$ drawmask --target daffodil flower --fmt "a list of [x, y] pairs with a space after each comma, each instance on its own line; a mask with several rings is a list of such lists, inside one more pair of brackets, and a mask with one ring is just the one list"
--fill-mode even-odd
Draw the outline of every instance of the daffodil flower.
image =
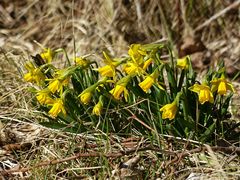
[[129, 49], [128, 53], [131, 59], [123, 66], [123, 71], [124, 71], [129, 75], [134, 75], [138, 74], [139, 75], [144, 74], [146, 70], [153, 61], [153, 59], [151, 58], [144, 60], [144, 59], [147, 54], [146, 50], [139, 44], [132, 44]]
[[24, 75], [24, 80], [28, 82], [34, 82], [38, 84], [36, 85], [40, 85], [43, 84], [44, 80], [45, 80], [45, 76], [43, 74], [40, 70], [41, 69], [35, 68], [33, 71], [29, 72]]
[[54, 78], [52, 79], [47, 79], [49, 82], [48, 88], [52, 93], [59, 92], [60, 92], [61, 95], [63, 92], [63, 87], [68, 85], [69, 83], [69, 77], [72, 71], [72, 69], [63, 69], [61, 70], [57, 70], [54, 75]]
[[146, 71], [146, 70], [153, 61], [153, 60], [154, 59], [150, 58], [144, 62], [143, 66], [143, 70]]
[[69, 83], [69, 79], [67, 78], [63, 80], [62, 80], [59, 78], [54, 78], [56, 79], [51, 79], [49, 83], [48, 88], [52, 93], [59, 92], [61, 92], [62, 94], [63, 88], [63, 87], [67, 85]]
[[132, 58], [133, 62], [134, 62], [139, 65], [143, 63], [143, 59], [146, 54], [147, 56], [147, 53], [142, 47], [140, 44], [132, 44], [130, 47], [129, 51], [128, 52], [129, 56]]
[[144, 73], [149, 66], [153, 61], [152, 57], [151, 59], [150, 57], [149, 59], [143, 62], [143, 64], [138, 64], [134, 62], [126, 62], [128, 63], [124, 64], [123, 69], [123, 71], [127, 73], [129, 75], [133, 75], [140, 74], [138, 75], [144, 74]]
[[49, 83], [48, 88], [52, 93], [54, 93], [59, 90], [60, 90], [61, 84], [60, 80], [56, 79], [52, 79]]
[[80, 67], [84, 67], [83, 68], [88, 66], [90, 62], [84, 58], [80, 57], [76, 57], [74, 60], [76, 64], [80, 66]]
[[139, 85], [141, 88], [145, 93], [151, 88], [155, 81], [153, 77], [151, 76], [147, 76], [144, 81], [143, 80], [140, 84], [139, 82]]
[[138, 64], [131, 62], [129, 62], [125, 64], [124, 63], [123, 70], [124, 71], [129, 75], [142, 74], [143, 73], [143, 69], [137, 65]]
[[61, 112], [65, 115], [66, 115], [66, 111], [64, 107], [63, 100], [60, 98], [56, 99], [55, 98], [53, 105], [52, 103], [52, 107], [48, 113], [53, 117], [55, 117], [53, 118], [57, 117], [57, 115]]
[[42, 90], [37, 92], [36, 97], [36, 98], [41, 105], [48, 104], [52, 104], [53, 102], [54, 101], [50, 95], [50, 91], [48, 89], [44, 89]]
[[178, 92], [177, 95], [172, 103], [167, 104], [163, 106], [163, 107], [159, 110], [162, 111], [162, 119], [167, 119], [171, 120], [175, 118], [177, 111], [180, 98], [182, 94], [182, 92]]
[[162, 115], [162, 119], [167, 119], [171, 120], [175, 118], [177, 111], [177, 103], [178, 102], [174, 101], [172, 103], [164, 105], [160, 110], [161, 111], [163, 111]]
[[232, 84], [228, 82], [227, 81], [224, 77], [221, 78], [212, 80], [211, 82], [212, 86], [211, 91], [212, 89], [212, 92], [218, 91], [216, 92], [221, 95], [226, 95], [227, 91], [228, 90], [234, 92], [235, 92], [234, 88]]
[[44, 83], [45, 77], [44, 75], [39, 68], [35, 68], [33, 64], [31, 62], [27, 62], [25, 65], [25, 67], [28, 71], [28, 73], [24, 74], [24, 80], [28, 82], [34, 82], [38, 84], [36, 85], [40, 85]]
[[213, 95], [211, 91], [209, 86], [205, 85], [194, 84], [193, 86], [188, 89], [198, 94], [199, 100], [200, 103], [203, 104], [206, 102], [208, 102], [213, 103], [214, 101]]
[[46, 48], [48, 49], [44, 49], [46, 50], [42, 53], [40, 53], [40, 57], [41, 56], [43, 60], [45, 60], [46, 63], [51, 63], [54, 55], [54, 53], [50, 48]]
[[120, 100], [120, 96], [123, 92], [124, 93], [124, 97], [126, 101], [128, 97], [128, 91], [125, 86], [121, 85], [116, 85], [110, 92], [113, 96], [115, 99]]
[[102, 75], [100, 76], [107, 77], [115, 77], [116, 71], [116, 67], [121, 64], [121, 62], [115, 61], [110, 58], [104, 51], [103, 53], [104, 57], [105, 57], [104, 61], [106, 64], [106, 65], [97, 69], [94, 70], [96, 70]]
[[84, 92], [79, 95], [80, 99], [81, 102], [86, 105], [87, 103], [88, 105], [90, 101], [92, 97], [92, 95], [93, 95], [91, 91], [86, 91]]
[[110, 91], [109, 91], [113, 96], [115, 99], [120, 100], [120, 97], [123, 92], [124, 96], [124, 97], [127, 102], [128, 95], [128, 91], [126, 87], [131, 78], [131, 75], [127, 75], [129, 76], [126, 76], [121, 79], [117, 82], [115, 87]]
[[188, 69], [189, 65], [189, 61], [187, 55], [186, 57], [179, 59], [177, 59], [177, 67], [181, 68], [179, 69], [184, 69], [184, 70]]
[[98, 68], [98, 72], [102, 75], [100, 76], [107, 77], [113, 77], [115, 73], [115, 71], [114, 67], [113, 67], [109, 65], [105, 65], [105, 66]]
[[138, 84], [145, 93], [147, 93], [151, 87], [152, 87], [154, 83], [158, 85], [157, 86], [161, 89], [164, 90], [164, 89], [157, 81], [157, 79], [159, 75], [159, 71], [157, 68], [152, 74], [147, 76], [143, 81]]
[[150, 58], [145, 61], [144, 62], [144, 58], [147, 54], [145, 50], [144, 50], [140, 44], [132, 44], [129, 49], [128, 53], [131, 58], [123, 67], [123, 71], [125, 71], [128, 75], [143, 74], [151, 63], [152, 63], [153, 59], [151, 58]]
[[83, 91], [82, 92], [82, 93], [77, 96], [79, 97], [81, 102], [86, 105], [87, 103], [88, 105], [92, 97], [95, 90], [97, 90], [97, 88], [106, 82], [108, 78], [106, 77], [104, 77], [104, 78], [100, 80]]
[[103, 99], [101, 95], [99, 98], [99, 99], [98, 103], [94, 106], [92, 113], [94, 115], [100, 116], [103, 108]]

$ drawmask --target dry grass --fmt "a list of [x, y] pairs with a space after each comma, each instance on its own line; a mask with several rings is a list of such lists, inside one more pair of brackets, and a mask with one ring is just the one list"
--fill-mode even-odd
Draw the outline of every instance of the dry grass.
[[[240, 34], [239, 7], [234, 8], [223, 14], [201, 29], [196, 32], [197, 28], [216, 14], [231, 5], [228, 1], [185, 1], [181, 0], [177, 1], [132, 0], [124, 0], [120, 1], [112, 0], [66, 1], [62, 0], [46, 1], [36, 1], [30, 0], [16, 1], [1, 0], [0, 5], [0, 119], [0, 168], [33, 167], [44, 161], [55, 159], [59, 160], [80, 153], [100, 152], [105, 153], [117, 152], [138, 146], [143, 147], [150, 142], [147, 138], [128, 141], [129, 148], [123, 143], [125, 139], [113, 135], [109, 137], [100, 132], [96, 134], [83, 134], [79, 135], [69, 134], [44, 128], [36, 123], [45, 118], [31, 106], [31, 96], [27, 90], [27, 85], [21, 79], [22, 65], [32, 54], [36, 54], [40, 49], [34, 41], [40, 42], [45, 47], [57, 48], [64, 47], [72, 57], [75, 52], [81, 55], [90, 53], [99, 54], [103, 50], [107, 50], [113, 55], [122, 55], [129, 44], [134, 42], [149, 43], [168, 39], [179, 54], [190, 53], [196, 68], [203, 70], [217, 59], [224, 59], [227, 65], [227, 70], [230, 76], [234, 76], [235, 72], [239, 70], [240, 44]], [[91, 157], [87, 158], [80, 158], [53, 165], [47, 165], [42, 168], [35, 168], [30, 171], [16, 173], [4, 177], [8, 178], [57, 179], [89, 178], [93, 177], [103, 179], [114, 177], [131, 178], [138, 178], [185, 179], [190, 176], [196, 176], [202, 179], [236, 179], [240, 177], [239, 157], [234, 154], [216, 153], [208, 149], [207, 151], [190, 155], [164, 168], [162, 167], [162, 163], [174, 157], [152, 151], [145, 151], [124, 156], [120, 158]], [[184, 149], [189, 144], [186, 140], [178, 144], [178, 140], [171, 140], [164, 138], [163, 148], [168, 151], [175, 151]], [[132, 159], [139, 161], [134, 168], [123, 168], [122, 164]], [[190, 148], [199, 146], [190, 143]], [[235, 104], [239, 104], [239, 100], [235, 100]], [[191, 46], [192, 41], [197, 46]], [[13, 147], [8, 145], [20, 145]]]

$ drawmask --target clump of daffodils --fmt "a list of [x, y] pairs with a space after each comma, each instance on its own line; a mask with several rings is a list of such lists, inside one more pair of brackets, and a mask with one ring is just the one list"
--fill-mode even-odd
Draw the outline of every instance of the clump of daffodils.
[[[234, 91], [232, 84], [226, 79], [223, 62], [214, 70], [210, 69], [201, 82], [196, 80], [196, 74], [192, 68], [190, 56], [180, 58], [174, 57], [170, 49], [164, 44], [133, 44], [129, 46], [128, 55], [120, 58], [111, 57], [108, 53], [103, 52], [102, 57], [102, 63], [98, 63], [94, 56], [90, 55], [70, 58], [74, 61], [71, 63], [66, 55], [68, 63], [64, 68], [59, 69], [52, 64], [53, 61], [58, 61], [56, 54], [61, 53], [66, 54], [65, 50], [59, 49], [55, 50], [48, 48], [44, 48], [42, 52], [33, 57], [33, 61], [26, 62], [25, 67], [27, 71], [24, 76], [24, 80], [34, 84], [36, 100], [39, 102], [40, 108], [48, 113], [49, 117], [59, 123], [59, 126], [67, 126], [70, 122], [75, 127], [93, 128], [97, 125], [103, 128], [108, 127], [115, 131], [121, 131], [133, 126], [139, 127], [139, 122], [129, 122], [129, 118], [133, 113], [146, 124], [162, 133], [174, 133], [178, 135], [186, 136], [192, 131], [200, 131], [195, 133], [203, 134], [207, 130], [209, 126], [217, 128], [216, 119], [219, 121], [226, 115], [231, 95]], [[161, 58], [169, 54], [169, 60]], [[214, 111], [217, 116], [212, 113]]]

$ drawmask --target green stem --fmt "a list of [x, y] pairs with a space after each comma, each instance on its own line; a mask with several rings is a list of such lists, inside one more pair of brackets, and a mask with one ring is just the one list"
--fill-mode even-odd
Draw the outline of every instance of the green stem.
[[179, 81], [178, 87], [178, 91], [180, 91], [182, 87], [184, 79], [185, 74], [185, 70], [182, 70]]
[[200, 112], [199, 107], [199, 103], [197, 99], [196, 104], [196, 116], [195, 129], [196, 135], [198, 133], [198, 129], [199, 117]]
[[218, 124], [221, 128], [221, 131], [223, 137], [223, 129], [222, 116], [222, 109], [223, 101], [223, 97], [221, 94], [220, 98], [220, 102], [219, 109], [220, 115], [218, 119]]

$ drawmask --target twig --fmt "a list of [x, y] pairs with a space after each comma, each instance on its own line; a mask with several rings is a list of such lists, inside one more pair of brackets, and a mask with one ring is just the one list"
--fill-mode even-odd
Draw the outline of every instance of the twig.
[[[170, 155], [176, 157], [174, 159], [165, 163], [165, 167], [175, 162], [179, 159], [179, 157], [183, 158], [191, 154], [202, 152], [207, 150], [207, 147], [199, 147], [188, 151], [178, 152], [168, 151], [157, 148], [150, 146], [146, 147], [144, 147], [137, 149], [133, 149], [125, 151], [121, 151], [112, 153], [107, 153], [105, 154], [97, 152], [87, 153], [79, 153], [73, 156], [62, 159], [60, 159], [49, 161], [45, 161], [38, 164], [36, 166], [17, 169], [4, 170], [0, 171], [0, 175], [5, 175], [10, 174], [16, 172], [26, 172], [32, 169], [36, 168], [45, 167], [43, 166], [53, 165], [73, 160], [80, 158], [97, 157], [116, 158], [131, 154], [136, 152], [147, 151], [149, 150], [164, 154]], [[215, 146], [210, 148], [214, 151], [221, 151], [227, 153], [234, 153], [232, 152], [240, 153], [240, 148], [238, 147], [223, 147]]]
[[223, 15], [232, 9], [237, 8], [240, 4], [240, 0], [239, 0], [235, 2], [230, 5], [216, 14], [211, 17], [211, 18], [207, 20], [202, 24], [196, 27], [194, 31], [195, 32], [199, 31], [204, 28], [204, 27], [208, 25], [213, 21], [217, 19], [219, 17]]
[[0, 171], [1, 176], [2, 175], [5, 175], [16, 172], [26, 172], [32, 169], [46, 166], [51, 165], [53, 165], [69, 161], [74, 160], [79, 158], [98, 157], [116, 158], [131, 154], [137, 152], [145, 151], [150, 150], [158, 152], [165, 154], [171, 155], [175, 155], [176, 153], [174, 152], [163, 150], [159, 148], [155, 148], [150, 146], [148, 147], [139, 148], [136, 150], [137, 149], [132, 149], [130, 150], [117, 152], [104, 154], [99, 152], [85, 153], [79, 153], [73, 156], [67, 157], [68, 158], [54, 160], [48, 161], [44, 161], [32, 167], [28, 167], [19, 169], [15, 169], [5, 170]]
[[145, 127], [150, 130], [156, 133], [157, 135], [156, 131], [149, 126], [137, 117], [133, 112], [128, 109], [125, 110], [129, 111], [129, 114], [130, 112], [132, 116], [130, 118], [137, 121]]

